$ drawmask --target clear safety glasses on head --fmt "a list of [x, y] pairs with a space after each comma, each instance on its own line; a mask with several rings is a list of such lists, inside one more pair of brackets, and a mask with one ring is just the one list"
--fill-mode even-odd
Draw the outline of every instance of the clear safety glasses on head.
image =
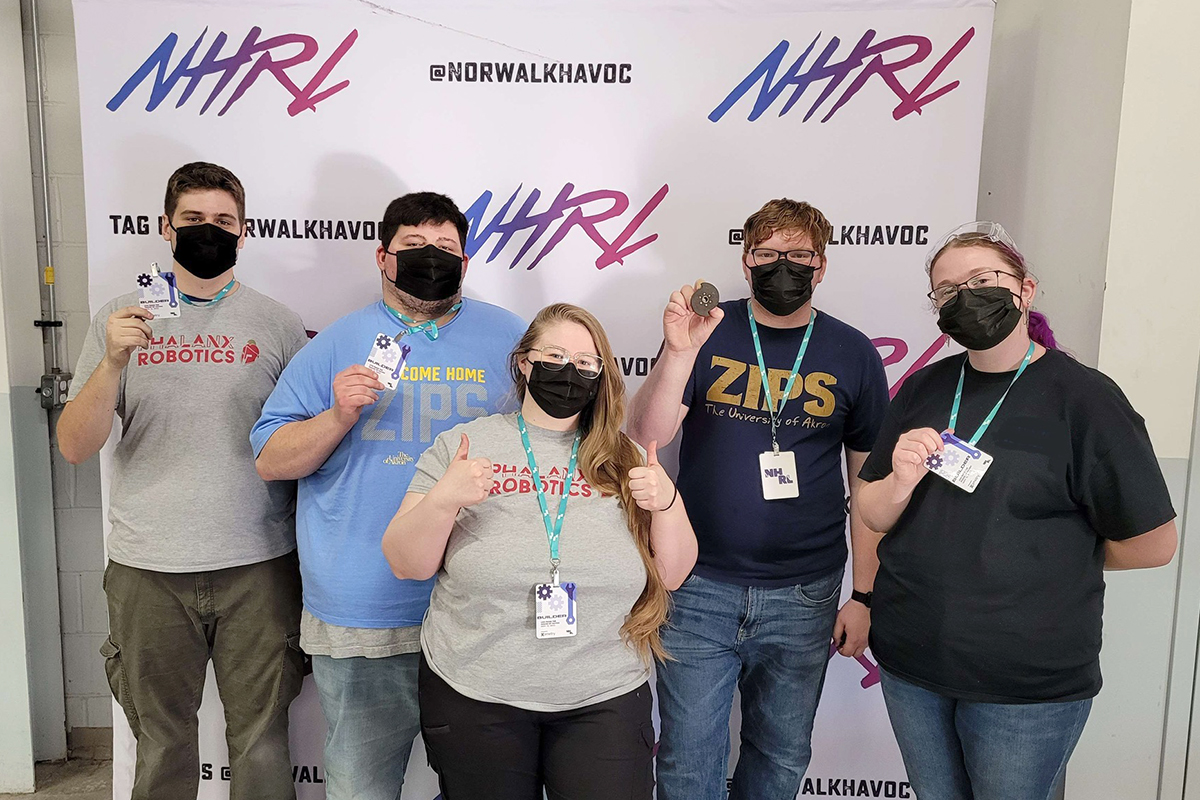
[[943, 236], [927, 254], [925, 265], [928, 271], [931, 267], [933, 262], [945, 247], [955, 241], [985, 240], [999, 244], [1018, 252], [1015, 244], [1003, 226], [996, 222], [988, 221], [974, 221], [960, 226]]

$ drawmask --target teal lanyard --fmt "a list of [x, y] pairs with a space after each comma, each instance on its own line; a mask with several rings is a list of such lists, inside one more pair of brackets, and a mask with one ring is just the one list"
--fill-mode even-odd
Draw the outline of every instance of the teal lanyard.
[[233, 288], [237, 279], [230, 279], [232, 280], [211, 299], [197, 298], [192, 298], [177, 289], [177, 293], [182, 301], [189, 305], [200, 307], [210, 307], [216, 304], [226, 296]]
[[[1025, 356], [1008, 387], [979, 427], [968, 443], [972, 448], [980, 440], [996, 416], [1009, 392], [1013, 386], [1028, 366], [1034, 353], [1035, 345], [1031, 342]], [[964, 384], [967, 357], [964, 355], [964, 361], [961, 369], [951, 413], [948, 429], [954, 431], [957, 421]]]
[[777, 430], [784, 407], [792, 391], [811, 337], [816, 316], [815, 309], [811, 311], [809, 322], [798, 352], [788, 381], [777, 409], [773, 398], [751, 300], [747, 300], [747, 307], [749, 322], [759, 367], [762, 384], [770, 408], [772, 448], [775, 453], [780, 452], [777, 440]]
[[[422, 331], [430, 341], [435, 341], [439, 336], [439, 329], [436, 320], [429, 320], [418, 322], [394, 309], [385, 302], [384, 307], [393, 317], [405, 327], [405, 333], [412, 334]], [[462, 303], [458, 302], [449, 309], [444, 316], [454, 313], [461, 309]]]
[[581, 438], [578, 429], [576, 432], [567, 474], [564, 483], [557, 515], [552, 521], [545, 493], [542, 487], [540, 472], [531, 445], [523, 415], [518, 411], [517, 418], [518, 425], [541, 510], [550, 550], [551, 565], [555, 574], [559, 565], [559, 540], [574, 474], [576, 470], [578, 453]]

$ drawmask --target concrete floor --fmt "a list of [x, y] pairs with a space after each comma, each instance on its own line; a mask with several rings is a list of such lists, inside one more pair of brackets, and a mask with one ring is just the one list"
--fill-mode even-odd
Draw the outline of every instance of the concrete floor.
[[36, 791], [32, 794], [0, 794], [0, 800], [24, 800], [29, 797], [41, 800], [112, 800], [112, 761], [88, 761], [74, 760], [65, 762], [41, 763], [36, 765]]

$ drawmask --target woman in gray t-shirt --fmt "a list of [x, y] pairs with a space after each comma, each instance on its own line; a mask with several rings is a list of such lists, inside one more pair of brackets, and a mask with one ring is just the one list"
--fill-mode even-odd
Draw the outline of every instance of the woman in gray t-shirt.
[[[420, 695], [423, 736], [445, 800], [482, 797], [521, 800], [549, 797], [650, 799], [653, 790], [651, 698], [647, 680], [651, 659], [664, 656], [658, 632], [667, 617], [670, 591], [680, 585], [694, 564], [698, 547], [681, 498], [657, 460], [653, 443], [648, 456], [620, 430], [624, 416], [624, 385], [604, 330], [590, 312], [558, 303], [541, 310], [509, 359], [521, 411], [482, 417], [442, 433], [419, 460], [414, 479], [383, 540], [383, 550], [398, 578], [438, 579], [422, 629]], [[455, 390], [470, 393], [468, 381]]]

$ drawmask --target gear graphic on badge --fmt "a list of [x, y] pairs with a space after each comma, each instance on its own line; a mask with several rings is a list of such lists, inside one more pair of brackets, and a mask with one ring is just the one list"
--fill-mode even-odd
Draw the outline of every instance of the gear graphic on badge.
[[376, 340], [376, 348], [377, 346], [380, 350], [389, 348], [392, 342], [392, 338], [384, 334], [380, 334]]
[[153, 284], [148, 288], [148, 293], [153, 296], [160, 297], [167, 295], [167, 289], [163, 282], [160, 281]]
[[149, 287], [153, 281], [152, 277], [148, 274], [144, 273], [138, 276], [137, 281], [140, 286], [145, 287]]
[[547, 585], [542, 585], [537, 588], [537, 594], [539, 599], [546, 600], [552, 596], [553, 592], [551, 587]]
[[925, 465], [928, 469], [935, 470], [941, 468], [943, 465], [943, 459], [939, 454], [935, 453], [927, 457], [925, 461]]
[[565, 604], [565, 602], [562, 597], [555, 597], [549, 600], [549, 607], [554, 611], [561, 611]]

